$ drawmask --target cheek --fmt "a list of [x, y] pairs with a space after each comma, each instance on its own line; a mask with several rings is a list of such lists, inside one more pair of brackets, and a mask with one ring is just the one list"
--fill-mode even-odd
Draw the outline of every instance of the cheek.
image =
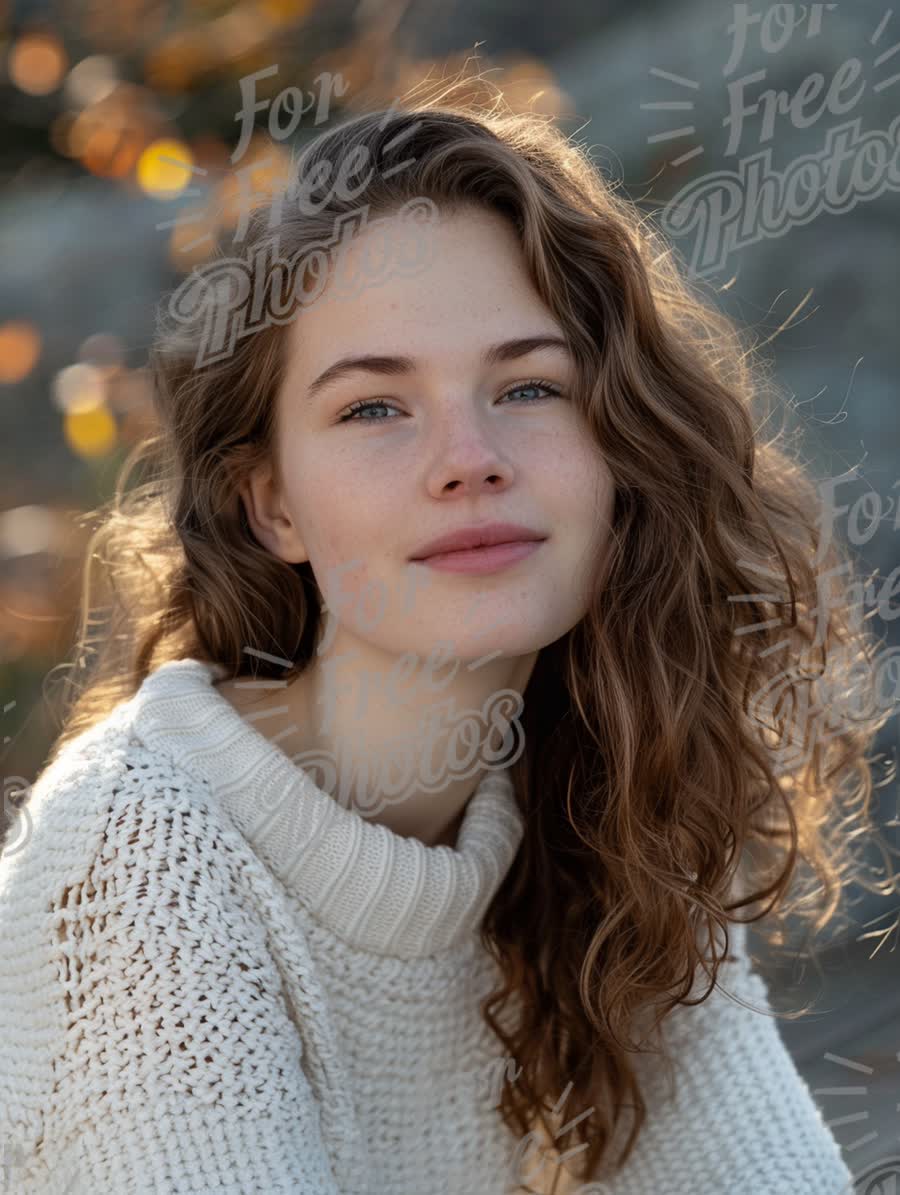
[[529, 472], [539, 486], [546, 509], [574, 529], [579, 527], [584, 535], [598, 523], [608, 524], [612, 509], [614, 496], [614, 481], [607, 465], [599, 450], [581, 434], [558, 439], [555, 443], [543, 445], [544, 451], [533, 458]]
[[383, 558], [391, 551], [402, 510], [398, 510], [398, 496], [372, 479], [372, 469], [354, 458], [354, 453], [345, 450], [331, 453], [309, 452], [295, 457], [293, 467], [294, 484], [290, 487], [289, 500], [292, 513], [307, 552], [314, 575], [329, 608], [344, 622], [370, 622], [384, 615], [385, 603], [392, 597], [381, 574]]
[[310, 540], [310, 559], [319, 584], [330, 605], [337, 610], [339, 603], [356, 604], [370, 584], [368, 558], [363, 541], [353, 533], [353, 526], [344, 526], [340, 518], [336, 519], [334, 506], [331, 502], [319, 500], [319, 519]]
[[613, 516], [615, 501], [615, 481], [604, 463], [599, 470], [594, 473], [593, 479], [594, 501], [597, 521], [602, 524], [600, 531], [604, 539], [608, 536], [610, 526]]
[[573, 572], [573, 588], [590, 587], [595, 567], [603, 560], [610, 539], [615, 497], [615, 484], [607, 465], [592, 450], [586, 451], [583, 443], [573, 452], [561, 477], [557, 491], [561, 505], [557, 509], [558, 518], [564, 526]]
[[577, 491], [579, 508], [586, 513], [591, 512], [592, 521], [607, 524], [611, 516], [614, 502], [615, 486], [614, 479], [607, 463], [599, 448], [593, 441], [582, 436], [570, 455], [569, 474], [573, 490]]
[[374, 537], [368, 524], [354, 522], [351, 511], [349, 521], [344, 511], [336, 512], [334, 502], [319, 502], [321, 516], [309, 544], [310, 561], [319, 586], [329, 608], [340, 621], [361, 627], [375, 624], [385, 616], [386, 586], [377, 574], [372, 554], [378, 538]]

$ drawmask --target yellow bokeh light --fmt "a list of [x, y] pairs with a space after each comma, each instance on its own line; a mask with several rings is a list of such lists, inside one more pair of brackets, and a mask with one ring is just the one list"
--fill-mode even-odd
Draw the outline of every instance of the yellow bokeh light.
[[41, 338], [34, 326], [24, 321], [11, 321], [0, 326], [0, 383], [11, 384], [20, 382], [31, 372], [39, 357], [41, 349]]
[[48, 33], [26, 33], [11, 48], [8, 60], [8, 73], [14, 84], [26, 93], [34, 95], [46, 95], [56, 90], [61, 84], [66, 73], [68, 62], [66, 53], [59, 39]]
[[159, 198], [173, 198], [187, 188], [192, 178], [193, 155], [185, 143], [172, 139], [159, 139], [148, 145], [141, 154], [137, 166], [137, 181], [144, 191]]
[[71, 410], [66, 413], [64, 421], [64, 433], [67, 443], [78, 456], [89, 458], [101, 457], [109, 453], [117, 443], [117, 430], [115, 420], [106, 406], [102, 403], [88, 408]]

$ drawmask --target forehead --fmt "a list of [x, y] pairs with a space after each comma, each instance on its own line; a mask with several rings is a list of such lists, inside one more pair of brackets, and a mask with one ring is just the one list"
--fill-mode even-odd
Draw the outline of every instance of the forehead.
[[[295, 380], [311, 379], [340, 356], [352, 353], [397, 353], [439, 363], [477, 359], [486, 346], [514, 336], [562, 330], [534, 287], [514, 229], [500, 216], [485, 209], [467, 207], [461, 210], [437, 213], [435, 222], [415, 226], [395, 220], [387, 233], [369, 226], [349, 241], [342, 267], [355, 282], [355, 292], [345, 293], [327, 283], [320, 298], [301, 308], [287, 327], [288, 369]], [[403, 263], [418, 260], [408, 252], [413, 238], [419, 263], [409, 270]]]

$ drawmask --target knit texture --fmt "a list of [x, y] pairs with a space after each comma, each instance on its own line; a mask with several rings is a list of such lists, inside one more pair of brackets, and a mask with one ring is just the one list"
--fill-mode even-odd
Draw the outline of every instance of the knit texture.
[[[851, 1195], [852, 1178], [772, 1019], [765, 984], [749, 965], [743, 928], [731, 928], [735, 961], [722, 965], [720, 981], [744, 1006], [718, 989], [701, 1005], [677, 1008], [663, 1026], [674, 1060], [674, 1093], [654, 1054], [635, 1058], [650, 1111], [633, 1156], [617, 1178], [582, 1185], [538, 1162], [505, 1127], [495, 1106], [506, 1057], [480, 1013], [481, 1000], [497, 987], [500, 972], [478, 938], [483, 915], [516, 856], [525, 829], [507, 771], [488, 772], [468, 804], [455, 846], [426, 847], [341, 806], [216, 690], [220, 668], [187, 658], [158, 668], [133, 697], [67, 746], [37, 780], [28, 802], [32, 824], [27, 843], [0, 858], [0, 1168], [6, 1190], [22, 1193], [295, 1193], [309, 1195], [505, 1195], [530, 1189], [606, 1195]], [[564, 1103], [560, 1126], [584, 1110]]]

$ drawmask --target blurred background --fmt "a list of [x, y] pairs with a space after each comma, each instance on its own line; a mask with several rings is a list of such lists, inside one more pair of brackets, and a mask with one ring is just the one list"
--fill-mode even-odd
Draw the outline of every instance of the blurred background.
[[[589, 148], [598, 167], [664, 227], [693, 274], [708, 281], [720, 305], [767, 344], [775, 378], [789, 397], [783, 422], [797, 430], [809, 466], [819, 480], [852, 474], [835, 492], [838, 506], [857, 506], [856, 551], [863, 572], [887, 578], [900, 562], [900, 426], [897, 280], [900, 263], [900, 168], [888, 162], [900, 111], [900, 14], [876, 3], [786, 5], [712, 4], [690, 0], [558, 0], [549, 8], [532, 0], [192, 0], [6, 1], [0, 5], [0, 531], [0, 693], [5, 813], [14, 819], [13, 789], [37, 776], [56, 728], [45, 698], [48, 678], [73, 649], [87, 527], [78, 517], [107, 499], [124, 456], [153, 426], [145, 359], [159, 297], [236, 236], [248, 202], [261, 202], [282, 182], [290, 155], [327, 123], [392, 101], [423, 81], [484, 72], [512, 107], [546, 113]], [[762, 956], [777, 1009], [815, 999], [813, 1014], [781, 1030], [855, 1176], [900, 1153], [900, 961], [896, 946], [899, 899], [860, 890], [822, 957], [824, 975]], [[885, 840], [897, 845], [896, 711], [877, 740], [886, 781], [875, 794]], [[900, 598], [876, 612], [886, 651], [900, 648]], [[255, 128], [243, 128], [241, 81], [254, 77]], [[287, 87], [303, 106], [275, 102]], [[834, 524], [846, 538], [847, 511]]]

